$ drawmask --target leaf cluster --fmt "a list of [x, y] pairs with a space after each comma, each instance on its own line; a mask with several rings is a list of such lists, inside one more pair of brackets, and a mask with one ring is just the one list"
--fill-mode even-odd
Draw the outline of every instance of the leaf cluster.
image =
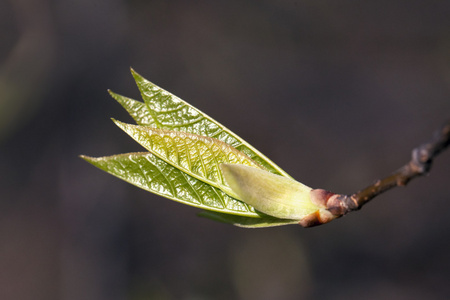
[[125, 108], [138, 125], [133, 125], [114, 120], [115, 124], [145, 148], [148, 152], [129, 153], [96, 158], [82, 155], [82, 158], [95, 166], [117, 177], [143, 189], [172, 200], [203, 209], [199, 215], [223, 222], [245, 227], [265, 227], [296, 223], [299, 221], [288, 219], [281, 219], [264, 214], [242, 201], [225, 180], [220, 168], [220, 164], [236, 164], [249, 166], [270, 172], [287, 178], [291, 178], [286, 172], [241, 138], [221, 124], [183, 100], [147, 80], [133, 70], [131, 71], [144, 101], [138, 101], [109, 91], [110, 95]]

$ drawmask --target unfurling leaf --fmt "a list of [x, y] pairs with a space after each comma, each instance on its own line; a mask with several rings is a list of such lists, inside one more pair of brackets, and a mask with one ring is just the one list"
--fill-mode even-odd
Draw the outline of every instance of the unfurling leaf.
[[145, 148], [149, 151], [168, 163], [174, 166], [187, 174], [218, 188], [234, 198], [240, 199], [225, 182], [219, 166], [222, 163], [247, 165], [259, 168], [262, 168], [247, 156], [229, 145], [215, 139], [184, 132], [164, 130], [143, 126], [132, 125], [114, 120], [117, 125]]
[[295, 180], [284, 177], [256, 168], [242, 165], [232, 164], [221, 164], [220, 166], [226, 181], [231, 188], [239, 197], [243, 201], [258, 210], [266, 214], [277, 218], [299, 220], [319, 210], [319, 206], [311, 201], [311, 193], [312, 189]]
[[213, 211], [203, 211], [197, 215], [203, 217], [208, 218], [212, 220], [235, 225], [235, 226], [247, 228], [255, 228], [272, 227], [284, 225], [295, 224], [299, 224], [299, 220], [283, 219], [274, 217], [259, 213], [259, 218], [252, 218], [231, 214]]
[[288, 174], [268, 158], [244, 140], [224, 126], [215, 120], [183, 100], [142, 77], [135, 71], [131, 70], [132, 74], [141, 93], [144, 103], [110, 92], [110, 93], [129, 113], [139, 125], [147, 125], [163, 129], [193, 133], [203, 136], [215, 138], [235, 148], [248, 156], [269, 171], [287, 177], [291, 178]]
[[195, 178], [188, 175], [150, 153], [129, 153], [97, 158], [85, 156], [80, 156], [85, 160], [97, 167], [115, 176], [143, 189], [164, 197], [189, 205], [203, 209], [253, 218], [258, 218], [261, 216], [255, 212], [253, 208], [229, 196], [220, 190]]
[[97, 158], [82, 156], [88, 162], [109, 173], [141, 188], [164, 197], [206, 210], [199, 215], [212, 219], [244, 227], [266, 227], [305, 222], [310, 223], [315, 220], [315, 215], [321, 208], [309, 199], [311, 189], [295, 181], [277, 165], [237, 135], [204, 113], [172, 94], [155, 85], [132, 70], [133, 75], [144, 101], [142, 102], [110, 92], [111, 96], [125, 108], [138, 125], [132, 125], [113, 120], [117, 125], [150, 152], [122, 154]]

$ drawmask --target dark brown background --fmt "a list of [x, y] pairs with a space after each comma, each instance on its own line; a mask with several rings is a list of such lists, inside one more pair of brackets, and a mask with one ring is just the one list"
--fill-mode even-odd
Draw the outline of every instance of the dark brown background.
[[411, 149], [429, 138], [431, 132], [450, 116], [450, 1], [232, 1], [8, 0], [0, 3], [0, 299], [385, 299], [445, 299], [450, 294], [450, 152], [442, 153], [428, 177], [414, 180], [407, 188], [392, 190], [359, 211], [325, 226], [309, 229], [293, 226], [255, 230], [246, 230], [195, 217], [198, 210], [144, 192], [88, 165], [76, 156], [82, 154], [97, 156], [142, 150], [111, 122], [110, 117], [129, 122], [128, 114], [106, 94], [107, 87], [126, 96], [140, 97], [128, 70], [130, 66], [152, 81], [184, 99], [232, 129], [304, 184], [349, 194], [394, 171], [409, 159]]

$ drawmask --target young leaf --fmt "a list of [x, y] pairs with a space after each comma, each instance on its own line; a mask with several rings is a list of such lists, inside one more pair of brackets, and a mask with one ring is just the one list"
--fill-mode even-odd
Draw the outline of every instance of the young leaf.
[[259, 164], [271, 172], [290, 178], [288, 174], [273, 162], [241, 138], [224, 126], [199, 110], [184, 101], [176, 96], [145, 79], [133, 70], [132, 73], [143, 98], [146, 106], [139, 105], [128, 98], [112, 93], [111, 94], [130, 114], [136, 121], [139, 125], [149, 125], [164, 129], [188, 132], [204, 136], [215, 138], [231, 146], [244, 153]]
[[150, 127], [133, 125], [114, 120], [117, 125], [128, 134], [149, 151], [173, 166], [194, 177], [220, 189], [234, 198], [239, 199], [239, 197], [225, 182], [219, 166], [222, 163], [247, 165], [257, 168], [262, 168], [247, 156], [229, 145], [215, 139], [184, 132], [164, 130]]
[[229, 196], [220, 190], [195, 178], [188, 175], [167, 163], [151, 153], [129, 153], [97, 158], [85, 156], [80, 156], [85, 160], [97, 167], [115, 176], [143, 189], [164, 197], [192, 206], [208, 210], [254, 218], [260, 218], [260, 215], [255, 212], [253, 208]]
[[231, 188], [239, 197], [239, 199], [252, 206], [259, 211], [271, 216], [282, 219], [300, 220], [313, 213], [317, 212], [321, 207], [311, 201], [311, 193], [312, 189], [292, 179], [287, 178], [262, 170], [252, 167], [235, 164], [221, 164], [220, 166], [226, 181]]
[[[110, 173], [141, 188], [170, 199], [207, 210], [201, 215], [217, 220], [244, 227], [264, 227], [295, 223], [299, 220], [287, 219], [276, 210], [263, 208], [267, 213], [275, 213], [271, 216], [257, 211], [250, 205], [238, 200], [242, 197], [253, 199], [235, 185], [230, 187], [220, 168], [221, 164], [247, 166], [252, 169], [267, 173], [272, 172], [276, 177], [287, 179], [291, 177], [278, 166], [242, 139], [221, 124], [179, 98], [151, 83], [132, 70], [132, 73], [141, 92], [144, 102], [138, 101], [110, 92], [111, 96], [120, 103], [140, 126], [131, 125], [116, 121], [116, 124], [152, 153], [134, 153], [95, 158], [82, 156], [85, 160]], [[288, 216], [299, 217], [298, 212]], [[268, 203], [267, 198], [262, 197], [264, 203]]]
[[212, 211], [203, 211], [198, 214], [201, 218], [202, 217], [208, 218], [212, 220], [230, 224], [240, 227], [249, 228], [255, 228], [272, 227], [284, 225], [294, 224], [298, 224], [298, 220], [281, 219], [274, 217], [262, 214], [260, 214], [260, 218], [252, 218], [229, 214]]
[[158, 127], [145, 103], [123, 96], [117, 94], [109, 90], [108, 89], [109, 94], [120, 104], [125, 108], [130, 115], [136, 122], [139, 125], [147, 126]]

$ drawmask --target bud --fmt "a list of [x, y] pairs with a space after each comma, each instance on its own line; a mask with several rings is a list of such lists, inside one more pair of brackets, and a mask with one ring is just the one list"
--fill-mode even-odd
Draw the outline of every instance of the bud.
[[319, 203], [313, 203], [311, 200], [311, 188], [303, 184], [292, 179], [274, 174], [267, 171], [248, 166], [237, 164], [221, 164], [220, 166], [226, 182], [242, 201], [252, 206], [257, 210], [271, 216], [283, 219], [301, 220], [307, 216], [315, 213], [324, 206]]

